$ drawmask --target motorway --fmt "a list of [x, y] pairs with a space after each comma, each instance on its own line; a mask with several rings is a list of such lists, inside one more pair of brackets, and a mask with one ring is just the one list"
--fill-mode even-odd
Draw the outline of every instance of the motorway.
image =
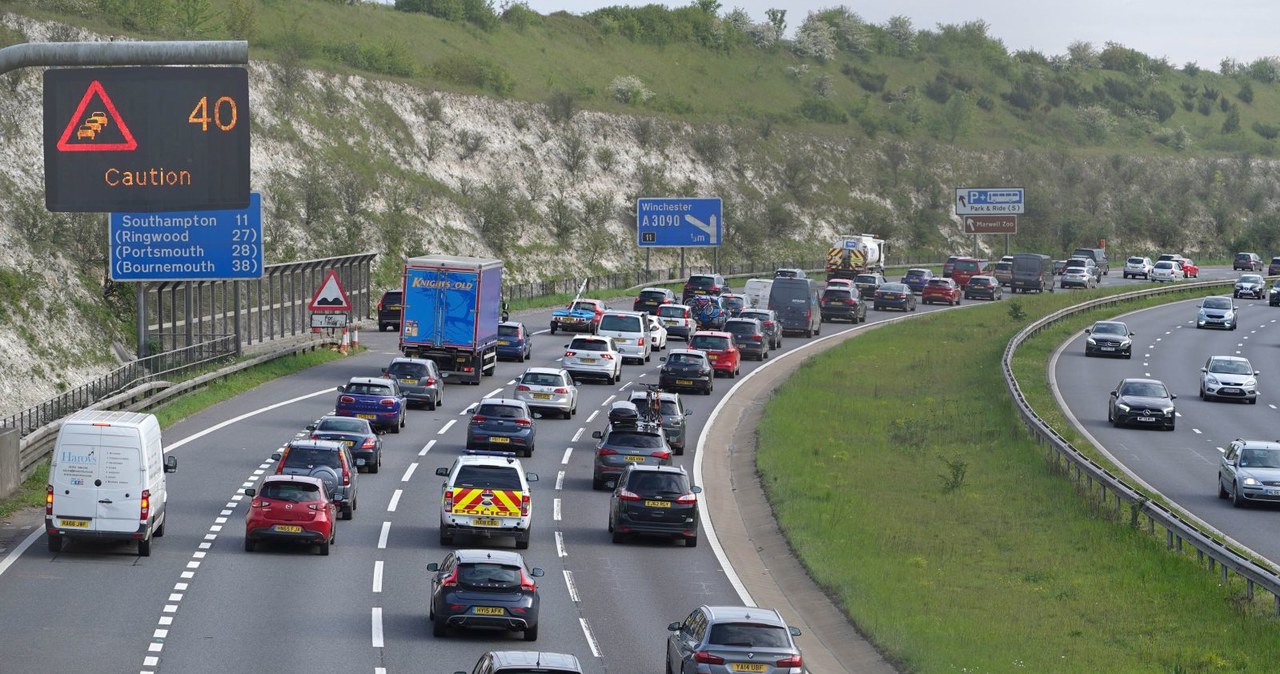
[[[1280, 308], [1271, 308], [1266, 300], [1239, 299], [1239, 328], [1233, 331], [1195, 329], [1197, 299], [1173, 303], [1120, 316], [1135, 334], [1131, 361], [1084, 357], [1083, 333], [1068, 341], [1058, 353], [1053, 370], [1062, 401], [1079, 428], [1137, 478], [1190, 512], [1194, 517], [1273, 562], [1280, 562], [1280, 540], [1275, 535], [1275, 507], [1233, 508], [1228, 500], [1219, 500], [1215, 483], [1221, 451], [1235, 438], [1276, 440], [1277, 413], [1280, 397], [1280, 355], [1275, 347], [1280, 340]], [[1176, 396], [1177, 426], [1173, 433], [1135, 428], [1113, 428], [1107, 421], [1108, 392], [1124, 377], [1161, 378]], [[1212, 355], [1239, 355], [1248, 358], [1261, 375], [1259, 379], [1259, 401], [1255, 406], [1233, 401], [1203, 401], [1198, 398], [1201, 366]], [[1229, 287], [1203, 295], [1230, 294]], [[1235, 275], [1224, 270], [1226, 279]]]
[[[385, 455], [381, 473], [360, 475], [356, 518], [340, 523], [332, 557], [284, 546], [263, 546], [253, 554], [243, 552], [244, 489], [273, 468], [269, 455], [333, 406], [335, 386], [352, 376], [376, 374], [397, 353], [395, 334], [362, 332], [367, 352], [276, 380], [188, 418], [165, 431], [166, 450], [179, 458], [179, 471], [170, 477], [168, 534], [155, 542], [151, 558], [138, 558], [132, 545], [73, 544], [60, 554], [49, 553], [38, 536], [0, 576], [0, 647], [6, 670], [55, 672], [216, 672], [251, 668], [269, 671], [446, 672], [468, 670], [484, 650], [528, 648], [518, 635], [478, 632], [433, 639], [426, 615], [427, 563], [444, 557], [437, 540], [440, 482], [434, 468], [447, 465], [461, 452], [468, 411], [480, 397], [509, 393], [513, 379], [528, 366], [554, 364], [568, 338], [545, 335], [549, 309], [516, 316], [538, 331], [531, 363], [500, 363], [496, 376], [478, 386], [448, 385], [443, 405], [434, 411], [412, 410], [404, 433], [384, 435]], [[650, 364], [625, 366], [622, 385], [583, 384], [578, 415], [571, 420], [539, 419], [537, 453], [523, 463], [542, 478], [534, 486], [534, 537], [525, 559], [547, 571], [540, 584], [542, 608], [538, 649], [575, 653], [590, 672], [660, 672], [667, 624], [681, 619], [696, 605], [742, 603], [708, 544], [691, 549], [656, 539], [613, 546], [606, 532], [607, 493], [591, 491], [592, 431], [604, 428], [603, 409], [636, 384], [656, 378], [657, 357]], [[693, 450], [710, 411], [731, 386], [722, 378], [713, 396], [689, 396], [689, 451], [674, 460], [692, 472]], [[788, 336], [782, 350], [798, 348], [809, 340]], [[869, 322], [897, 316], [898, 312], [868, 312]], [[852, 326], [824, 323], [823, 336]], [[1103, 285], [1144, 282], [1120, 280], [1118, 270]], [[745, 361], [743, 374], [768, 363]], [[921, 306], [919, 313], [943, 309]]]

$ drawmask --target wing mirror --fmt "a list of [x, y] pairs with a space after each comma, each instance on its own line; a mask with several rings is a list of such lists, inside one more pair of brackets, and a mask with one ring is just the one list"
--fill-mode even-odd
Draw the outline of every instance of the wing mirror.
[[177, 460], [176, 456], [170, 455], [165, 458], [164, 465], [164, 473], [174, 473], [177, 469]]
[[444, 477], [449, 477], [449, 468], [445, 467], [438, 467], [435, 472], [436, 475]]
[[704, 489], [700, 486], [692, 486], [691, 489], [691, 493], [696, 494], [702, 493]]
[[594, 439], [600, 439], [604, 438], [602, 432], [597, 430], [598, 431], [593, 431], [591, 437]]
[[345, 392], [345, 386], [341, 385], [340, 385], [336, 387], [336, 391], [341, 393]]
[[543, 569], [539, 567], [534, 567], [530, 569], [530, 575], [533, 577], [542, 577], [546, 574]]
[[316, 430], [316, 425], [314, 424], [310, 424], [305, 427], [307, 431], [312, 431]]
[[537, 473], [533, 472], [526, 472], [526, 482], [535, 482], [539, 481], [539, 477]]
[[801, 636], [801, 631], [799, 628], [792, 626], [788, 626], [788, 630], [791, 636], [796, 637]]
[[680, 630], [681, 624], [680, 622], [671, 622], [667, 627], [668, 630], [674, 632]]
[[272, 460], [277, 461], [281, 460], [282, 456], [281, 453], [277, 452], [271, 454], [270, 457]]
[[1170, 399], [1177, 399], [1177, 394], [1170, 394]]
[[1115, 391], [1111, 391], [1110, 394], [1111, 397], [1117, 397], [1117, 392]]
[[251, 487], [243, 490], [244, 494], [252, 498], [252, 497], [256, 496], [257, 490]]
[[1087, 328], [1083, 330], [1085, 334], [1090, 334], [1091, 332], [1091, 328]]
[[435, 562], [427, 563], [426, 569], [431, 572], [439, 572], [439, 563]]

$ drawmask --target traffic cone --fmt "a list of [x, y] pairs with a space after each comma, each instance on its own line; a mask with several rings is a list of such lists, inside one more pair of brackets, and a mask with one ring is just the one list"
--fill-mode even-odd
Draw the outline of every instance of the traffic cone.
[[358, 328], [352, 330], [350, 342], [350, 347], [354, 350], [359, 348], [359, 332]]
[[339, 352], [344, 355], [348, 354], [350, 346], [350, 337], [347, 329], [343, 327], [342, 338], [339, 347]]

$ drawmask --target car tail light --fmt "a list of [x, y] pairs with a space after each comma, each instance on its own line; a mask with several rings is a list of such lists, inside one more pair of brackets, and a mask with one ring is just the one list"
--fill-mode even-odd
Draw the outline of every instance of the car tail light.
[[517, 386], [515, 390], [518, 392], [527, 392], [532, 391], [530, 387], [524, 384]]
[[532, 420], [527, 418], [520, 418], [513, 420], [516, 426], [527, 428], [532, 426]]
[[482, 423], [488, 420], [486, 416], [476, 414], [472, 416], [470, 421], [474, 424], [478, 423]]
[[620, 501], [636, 502], [641, 500], [641, 497], [637, 494], [631, 491], [623, 489], [619, 494], [618, 497]]
[[717, 285], [713, 285], [710, 289], [710, 292], [717, 292], [717, 293], [721, 291], [721, 287]]
[[645, 337], [641, 337], [637, 339], [637, 345], [640, 346], [644, 346], [645, 342]]
[[384, 301], [380, 300], [378, 306], [378, 308], [380, 311], [384, 309]]
[[364, 443], [361, 445], [361, 449], [371, 449], [375, 448], [375, 442], [374, 438], [370, 437], [365, 439]]
[[762, 324], [766, 327], [773, 327], [775, 324], [775, 322], [770, 320], [771, 321], [766, 321]]
[[445, 490], [442, 507], [445, 512], [450, 512], [453, 507], [453, 489]]
[[355, 398], [351, 396], [344, 395], [339, 397], [339, 402], [343, 404], [351, 404], [355, 403]]
[[851, 299], [846, 299], [845, 301], [844, 299], [844, 304], [849, 305], [854, 305], [856, 304], [855, 300]]
[[314, 503], [310, 503], [309, 505], [308, 503], [308, 508], [313, 511], [317, 511], [320, 510], [320, 506]]
[[757, 342], [763, 341], [762, 340], [762, 335], [756, 334], [755, 335], [751, 335], [751, 340]]
[[697, 504], [697, 499], [696, 495], [692, 493], [688, 493], [680, 496], [674, 501], [678, 504]]
[[46, 516], [52, 516], [53, 514], [54, 489], [52, 484], [48, 484], [46, 492]]
[[597, 455], [599, 456], [616, 455], [619, 453], [611, 448], [603, 447], [598, 450]]
[[341, 461], [342, 467], [342, 483], [345, 487], [350, 485], [350, 470], [344, 457]]
[[669, 298], [664, 298], [662, 303], [665, 305], [665, 304], [669, 304], [673, 303], [671, 299]]
[[656, 452], [652, 452], [649, 456], [663, 460], [669, 459], [671, 455], [669, 451], [660, 451]]
[[556, 388], [553, 392], [557, 394], [566, 394], [569, 392], [567, 388], [561, 387], [560, 388]]
[[803, 666], [803, 661], [801, 656], [797, 655], [793, 655], [776, 661], [776, 666], [780, 668], [785, 667], [790, 667], [794, 668]]
[[397, 400], [392, 398], [384, 398], [379, 401], [379, 405], [386, 407], [393, 407], [397, 404]]
[[706, 651], [699, 651], [694, 653], [694, 662], [702, 664], [724, 664], [725, 662], [724, 658], [712, 654]]
[[522, 495], [520, 510], [522, 518], [529, 515], [531, 503], [530, 497], [527, 493]]
[[251, 508], [260, 508], [267, 507], [272, 504], [267, 500], [255, 500], [251, 502]]
[[434, 386], [436, 383], [436, 379], [433, 377], [428, 377], [424, 382], [425, 387], [426, 386]]
[[441, 580], [441, 587], [456, 587], [458, 583], [457, 567], [455, 566], [451, 574], [447, 577]]
[[604, 359], [609, 360], [613, 360], [613, 358], [612, 354], [608, 353], [602, 353], [601, 356]]
[[564, 355], [566, 357], [572, 357], [576, 356], [576, 352], [572, 351], [566, 351]]
[[522, 568], [521, 573], [521, 590], [527, 592], [534, 592], [537, 588], [536, 584], [533, 579], [528, 576]]
[[149, 520], [150, 510], [150, 490], [144, 490], [141, 492], [140, 507], [140, 522], [146, 522]]

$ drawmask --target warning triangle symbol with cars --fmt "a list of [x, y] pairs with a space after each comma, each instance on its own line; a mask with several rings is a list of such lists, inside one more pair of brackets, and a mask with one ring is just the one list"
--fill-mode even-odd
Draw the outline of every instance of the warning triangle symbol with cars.
[[60, 138], [57, 147], [61, 152], [91, 152], [134, 151], [137, 147], [136, 140], [99, 80], [94, 80], [90, 84]]
[[330, 270], [309, 304], [309, 310], [314, 312], [319, 311], [346, 312], [351, 310], [350, 303], [337, 274], [336, 270]]

